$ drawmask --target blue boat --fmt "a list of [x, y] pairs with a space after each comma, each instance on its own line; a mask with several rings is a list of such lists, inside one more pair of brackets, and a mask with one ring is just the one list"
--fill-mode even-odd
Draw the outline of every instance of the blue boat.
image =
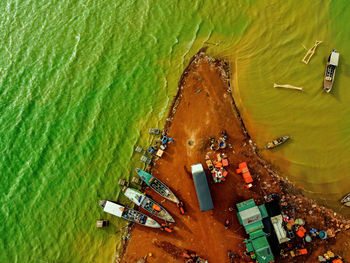
[[175, 196], [175, 194], [170, 190], [171, 189], [158, 179], [143, 170], [136, 168], [136, 171], [137, 173], [143, 181], [155, 191], [162, 196], [167, 199], [176, 203], [179, 203], [179, 199]]

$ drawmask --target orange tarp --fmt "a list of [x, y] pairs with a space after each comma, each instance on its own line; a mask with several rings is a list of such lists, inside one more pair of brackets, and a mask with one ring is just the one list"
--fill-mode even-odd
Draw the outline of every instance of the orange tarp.
[[301, 236], [301, 238], [305, 236], [306, 230], [305, 228], [301, 226], [296, 233], [300, 238]]
[[160, 211], [161, 210], [159, 206], [155, 204], [153, 204], [152, 208], [157, 211]]
[[254, 181], [253, 180], [249, 172], [248, 173], [244, 173], [243, 176], [244, 179], [246, 183], [250, 183]]
[[245, 162], [243, 162], [239, 164], [239, 169], [236, 170], [237, 173], [242, 173], [242, 175], [246, 183], [248, 184], [254, 181], [253, 180], [253, 179], [251, 175], [247, 166], [247, 163]]
[[215, 165], [216, 168], [219, 168], [223, 166], [224, 165], [220, 162], [217, 162]]

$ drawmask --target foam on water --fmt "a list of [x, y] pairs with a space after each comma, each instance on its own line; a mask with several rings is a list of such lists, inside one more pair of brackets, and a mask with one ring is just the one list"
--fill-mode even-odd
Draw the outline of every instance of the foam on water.
[[[161, 127], [164, 123], [169, 105], [176, 91], [177, 83], [184, 68], [192, 55], [205, 45], [210, 46], [209, 53], [231, 61], [235, 86], [234, 93], [250, 132], [260, 146], [274, 137], [286, 133], [292, 135], [293, 141], [278, 151], [261, 153], [309, 192], [328, 192], [334, 200], [344, 193], [348, 186], [344, 169], [348, 167], [349, 147], [347, 137], [350, 127], [346, 117], [349, 113], [346, 102], [350, 92], [345, 88], [350, 81], [346, 69], [350, 41], [346, 29], [349, 10], [344, 0], [332, 5], [327, 2], [309, 5], [266, 1], [180, 1], [176, 2], [124, 1], [4, 1], [0, 2], [0, 18], [2, 44], [0, 50], [0, 153], [1, 165], [0, 194], [2, 223], [0, 227], [0, 262], [110, 262], [126, 222], [106, 214], [97, 206], [100, 199], [116, 200], [121, 190], [117, 184], [119, 178], [130, 178], [136, 166], [140, 165], [139, 157], [132, 154], [135, 144], [145, 146], [150, 142], [147, 127]], [[322, 93], [321, 86], [326, 56], [334, 46], [341, 51], [341, 59], [333, 94]], [[300, 63], [304, 53], [301, 43], [311, 47], [315, 39], [324, 40], [308, 66]], [[273, 82], [284, 82], [304, 86], [306, 92], [301, 95], [272, 89]], [[98, 218], [110, 219], [111, 227], [97, 231], [95, 224]]]

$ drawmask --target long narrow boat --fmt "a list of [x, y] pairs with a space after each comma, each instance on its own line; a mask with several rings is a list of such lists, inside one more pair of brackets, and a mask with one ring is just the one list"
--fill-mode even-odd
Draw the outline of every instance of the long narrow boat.
[[133, 202], [137, 205], [141, 207], [152, 214], [160, 218], [169, 222], [175, 222], [175, 221], [168, 211], [166, 210], [160, 205], [150, 198], [148, 197], [144, 194], [140, 192], [135, 189], [129, 188], [128, 187], [124, 193], [126, 197], [127, 197]]
[[350, 194], [349, 192], [346, 196], [345, 195], [341, 201], [342, 204], [346, 206], [350, 207]]
[[325, 72], [324, 79], [324, 90], [328, 93], [331, 91], [334, 81], [336, 69], [337, 65], [338, 67], [339, 58], [339, 54], [336, 50], [332, 50], [332, 51], [328, 59]]
[[136, 168], [136, 171], [137, 173], [143, 181], [155, 191], [162, 196], [167, 199], [176, 203], [179, 203], [179, 201], [177, 197], [175, 195], [170, 189], [169, 187], [168, 187], [158, 179], [153, 176], [150, 174], [138, 168]]
[[132, 222], [145, 226], [155, 228], [160, 228], [161, 226], [158, 222], [147, 216], [139, 212], [110, 201], [103, 200], [98, 203], [104, 208], [105, 212], [109, 213], [118, 217], [120, 217]]
[[282, 144], [288, 140], [289, 139], [291, 138], [288, 136], [282, 136], [284, 137], [280, 137], [276, 139], [271, 142], [268, 143], [265, 147], [265, 149], [271, 149], [276, 147]]

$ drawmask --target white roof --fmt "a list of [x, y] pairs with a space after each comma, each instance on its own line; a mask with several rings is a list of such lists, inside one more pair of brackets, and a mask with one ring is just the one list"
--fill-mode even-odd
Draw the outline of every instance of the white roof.
[[331, 53], [330, 63], [331, 65], [338, 66], [339, 57], [339, 53], [334, 51]]
[[133, 189], [129, 188], [128, 187], [124, 193], [126, 197], [127, 197], [132, 201], [139, 206], [141, 205], [145, 197], [145, 195]]
[[121, 217], [124, 210], [124, 207], [118, 204], [114, 203], [110, 201], [106, 201], [106, 203], [104, 209], [105, 212], [109, 213], [118, 217]]
[[192, 165], [191, 166], [191, 170], [192, 174], [195, 173], [202, 172], [204, 171], [203, 167], [201, 163], [198, 164]]
[[287, 236], [287, 234], [285, 230], [282, 225], [283, 220], [282, 215], [277, 215], [279, 216], [271, 217], [271, 221], [272, 223], [276, 234], [279, 242], [280, 244], [286, 242], [290, 240]]
[[262, 220], [260, 211], [258, 207], [259, 206], [255, 206], [248, 209], [244, 210], [240, 212], [239, 213], [240, 216], [242, 220], [243, 224], [243, 226], [254, 223], [258, 221]]

